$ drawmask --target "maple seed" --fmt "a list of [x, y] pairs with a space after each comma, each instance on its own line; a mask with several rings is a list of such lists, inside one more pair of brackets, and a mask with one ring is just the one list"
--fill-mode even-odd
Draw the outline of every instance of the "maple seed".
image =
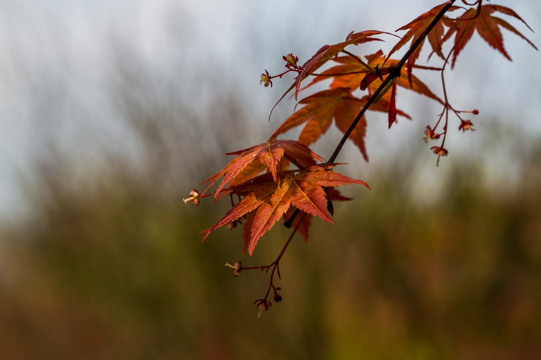
[[237, 262], [235, 262], [234, 265], [232, 265], [228, 263], [225, 264], [225, 266], [230, 268], [234, 269], [234, 275], [235, 277], [239, 276], [242, 269], [241, 262], [239, 261]]
[[193, 202], [195, 206], [198, 206], [200, 202], [200, 199], [201, 195], [198, 191], [197, 189], [194, 189], [189, 193], [190, 197], [183, 199], [184, 203]]
[[268, 87], [270, 84], [271, 88], [273, 84], [272, 85], [271, 77], [267, 70], [265, 70], [265, 73], [261, 73], [260, 84], [262, 84], [266, 87]]
[[469, 131], [475, 131], [475, 128], [473, 128], [473, 124], [472, 121], [468, 120], [461, 120], [461, 124], [460, 124], [458, 129], [462, 131], [462, 132]]

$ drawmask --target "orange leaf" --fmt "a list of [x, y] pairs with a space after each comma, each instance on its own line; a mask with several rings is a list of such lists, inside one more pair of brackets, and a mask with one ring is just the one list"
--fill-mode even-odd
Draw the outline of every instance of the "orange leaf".
[[383, 41], [380, 39], [373, 36], [381, 34], [385, 32], [371, 30], [367, 30], [355, 33], [353, 32], [348, 35], [345, 41], [330, 45], [326, 45], [321, 48], [307, 61], [302, 66], [302, 72], [297, 77], [294, 84], [295, 88], [295, 98], [296, 100], [300, 89], [301, 82], [328, 61], [332, 59], [348, 46], [351, 45], [357, 45], [371, 41]]
[[[296, 228], [298, 232], [302, 235], [305, 241], [308, 241], [309, 237], [309, 230], [311, 223], [312, 215], [307, 214], [303, 212], [303, 216], [296, 216], [291, 224], [291, 228]], [[341, 195], [339, 191], [332, 187], [326, 187], [325, 191], [327, 195], [327, 209], [332, 216], [333, 213], [332, 201], [347, 201], [352, 199]], [[296, 210], [294, 207], [290, 207], [286, 214], [284, 214], [283, 218], [286, 223], [292, 217]], [[247, 222], [245, 227], [249, 226]], [[298, 223], [302, 221], [301, 225]]]
[[[408, 30], [401, 39], [391, 50], [388, 55], [389, 57], [409, 42], [413, 43], [417, 41], [417, 40], [434, 19], [447, 4], [446, 2], [433, 8], [397, 30], [397, 31]], [[428, 35], [427, 37], [433, 53], [435, 53], [445, 61], [445, 58], [442, 52], [442, 45], [445, 40], [444, 35], [445, 34], [444, 25], [450, 26], [451, 22], [449, 19], [442, 18], [435, 26]], [[424, 39], [407, 60], [407, 77], [411, 84], [412, 81], [412, 70], [415, 63], [418, 58], [424, 43]], [[457, 6], [452, 6], [446, 11], [450, 12], [460, 8]]]
[[[265, 174], [258, 176], [243, 184], [228, 188], [230, 192], [244, 198], [239, 203], [233, 206], [220, 221], [205, 231], [203, 240], [207, 238], [211, 232], [227, 224], [234, 224], [243, 218], [247, 217], [244, 232], [244, 246], [251, 256], [258, 241], [279, 219], [291, 217], [290, 207], [294, 207], [309, 215], [317, 216], [328, 222], [333, 223], [327, 209], [327, 196], [325, 188], [351, 184], [359, 184], [369, 187], [366, 183], [332, 171], [333, 165], [314, 165], [304, 169], [286, 171], [277, 173], [277, 181], [273, 181], [272, 174]], [[310, 222], [303, 222], [304, 227], [303, 232], [307, 235], [308, 227]], [[342, 199], [334, 192], [330, 192], [332, 198]]]
[[[299, 136], [299, 141], [308, 146], [316, 141], [328, 130], [334, 119], [338, 128], [344, 133], [357, 115], [365, 101], [352, 96], [349, 88], [337, 88], [318, 92], [302, 100], [298, 103], [306, 105], [298, 110], [287, 119], [271, 136], [271, 139], [294, 128], [301, 125], [306, 124], [301, 132]], [[364, 141], [366, 123], [363, 118], [356, 127], [355, 132], [350, 138], [360, 150], [364, 158], [368, 161], [368, 157], [366, 151]]]
[[319, 186], [326, 187], [335, 187], [343, 185], [347, 185], [358, 184], [362, 185], [370, 189], [368, 184], [361, 180], [351, 178], [336, 172], [329, 170], [333, 167], [338, 164], [328, 164], [326, 165], [314, 165], [300, 172], [295, 178], [297, 180], [304, 180]]
[[[411, 82], [408, 78], [408, 70], [403, 68], [401, 70], [400, 76], [394, 79], [394, 80], [398, 86], [408, 89], [430, 98], [443, 104], [443, 101], [430, 90], [427, 85], [422, 82], [418, 77], [411, 75]], [[373, 68], [380, 68], [384, 66], [392, 67], [398, 64], [399, 60], [393, 59], [385, 58], [382, 51], [380, 50], [375, 53], [366, 56], [369, 65]], [[373, 93], [381, 84], [382, 80], [378, 78], [371, 82], [369, 86], [369, 93]], [[389, 98], [387, 102], [391, 102]]]
[[[354, 58], [350, 56], [344, 56], [336, 57], [333, 61], [339, 64], [328, 69], [315, 78], [309, 86], [317, 82], [325, 80], [331, 77], [333, 80], [330, 85], [331, 88], [338, 88], [343, 87], [348, 88], [352, 91], [360, 87], [362, 91], [368, 87], [373, 92], [381, 83], [380, 76], [384, 78], [389, 72], [390, 68], [398, 64], [399, 60], [387, 58], [383, 55], [383, 51], [380, 50], [375, 53], [366, 56], [368, 69]], [[409, 89], [426, 96], [443, 104], [442, 100], [437, 96], [417, 77], [413, 75], [409, 76], [407, 69], [401, 69], [401, 76], [395, 80], [399, 86]], [[379, 74], [374, 70], [379, 68]], [[362, 87], [363, 82], [367, 85]], [[410, 77], [411, 81], [407, 78]]]
[[300, 168], [303, 168], [314, 164], [318, 161], [323, 161], [320, 157], [303, 144], [297, 141], [291, 140], [278, 140], [272, 139], [265, 143], [261, 144], [245, 149], [234, 152], [228, 153], [228, 155], [237, 155], [234, 159], [227, 164], [224, 168], [212, 176], [203, 183], [209, 183], [203, 194], [223, 176], [223, 180], [215, 192], [215, 198], [218, 199], [229, 193], [223, 189], [228, 185], [233, 186], [246, 182], [255, 177], [265, 170], [269, 171], [276, 182], [278, 171], [283, 170], [283, 157]]
[[513, 17], [519, 20], [529, 28], [525, 21], [512, 10], [506, 7], [497, 5], [484, 5], [477, 8], [471, 8], [464, 12], [456, 22], [456, 28], [450, 29], [449, 34], [445, 36], [447, 38], [456, 32], [455, 41], [455, 45], [453, 51], [452, 67], [454, 67], [457, 57], [471, 38], [475, 31], [480, 35], [483, 40], [509, 60], [512, 60], [504, 47], [503, 37], [499, 27], [502, 27], [514, 33], [530, 44], [537, 51], [537, 47], [529, 40], [503, 19], [492, 15], [496, 12], [500, 12]]
[[203, 237], [202, 241], [206, 239], [209, 235], [213, 231], [222, 226], [232, 223], [247, 214], [256, 209], [264, 201], [258, 198], [252, 193], [243, 198], [240, 202], [227, 212], [223, 218], [218, 222], [208, 229], [204, 231], [205, 233]]
[[277, 184], [276, 188], [272, 194], [266, 196], [266, 201], [262, 201], [256, 212], [252, 222], [249, 246], [248, 247], [249, 254], [252, 255], [259, 238], [273, 226], [287, 211], [291, 205], [290, 192], [293, 182], [292, 177], [283, 177]]

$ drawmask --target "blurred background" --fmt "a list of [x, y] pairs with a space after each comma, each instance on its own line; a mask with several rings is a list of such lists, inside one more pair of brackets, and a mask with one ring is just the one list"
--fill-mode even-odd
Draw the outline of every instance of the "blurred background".
[[[393, 31], [439, 2], [386, 0], [379, 2], [331, 0], [302, 1], [66, 0], [0, 0], [0, 347], [4, 359], [535, 359], [541, 358], [541, 79], [538, 52], [509, 32], [503, 33], [512, 63], [482, 42], [477, 34], [447, 77], [448, 93], [455, 108], [480, 110], [473, 119], [477, 132], [461, 134], [452, 119], [447, 146], [449, 154], [436, 168], [434, 155], [422, 140], [424, 127], [435, 122], [441, 109], [423, 98], [399, 91], [397, 104], [414, 118], [386, 130], [386, 119], [370, 113], [367, 141], [370, 163], [364, 162], [354, 147], [348, 144], [338, 161], [350, 163], [339, 170], [368, 182], [373, 190], [346, 186], [342, 192], [355, 200], [335, 205], [335, 225], [315, 221], [309, 244], [295, 239], [281, 263], [283, 301], [259, 318], [253, 301], [265, 295], [267, 274], [249, 271], [236, 278], [222, 264], [242, 260], [246, 266], [270, 263], [290, 233], [278, 225], [261, 240], [253, 257], [241, 253], [241, 231], [220, 229], [201, 245], [201, 231], [216, 222], [229, 204], [203, 202], [197, 209], [180, 200], [229, 160], [223, 153], [262, 143], [296, 105], [286, 99], [267, 122], [270, 109], [293, 79], [276, 80], [272, 89], [259, 86], [259, 74], [266, 68], [272, 74], [283, 70], [282, 56], [293, 51], [303, 62], [324, 44], [342, 41], [349, 32], [370, 29]], [[513, 7], [537, 33], [533, 33], [517, 20], [506, 19], [538, 46], [541, 42], [541, 7], [538, 2], [502, 3]], [[324, 157], [329, 156], [340, 135], [333, 131], [313, 148]], [[440, 94], [439, 75], [420, 76]]]

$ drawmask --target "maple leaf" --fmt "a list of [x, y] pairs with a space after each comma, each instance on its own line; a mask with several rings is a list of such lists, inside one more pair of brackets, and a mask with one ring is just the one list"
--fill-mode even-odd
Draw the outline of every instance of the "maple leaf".
[[300, 67], [301, 70], [295, 79], [294, 83], [289, 87], [274, 105], [269, 116], [269, 120], [274, 109], [291, 90], [295, 89], [294, 97], [296, 101], [301, 88], [302, 81], [312, 74], [324, 64], [335, 57], [349, 45], [360, 45], [360, 44], [372, 41], [381, 41], [383, 40], [373, 36], [381, 34], [388, 34], [390, 33], [374, 30], [366, 30], [359, 32], [351, 32], [347, 37], [345, 41], [330, 45], [325, 45], [318, 50], [315, 54]]
[[[387, 106], [388, 120], [389, 129], [397, 120], [397, 114], [402, 114], [402, 112], [396, 108], [396, 100], [397, 86], [405, 88], [426, 96], [443, 104], [443, 101], [430, 90], [420, 79], [413, 75], [408, 79], [407, 69], [402, 68], [399, 76], [393, 79], [388, 86], [380, 96], [372, 107], [378, 106], [381, 107]], [[376, 69], [381, 73], [387, 68], [383, 67], [379, 70], [380, 65], [387, 63], [390, 69], [394, 67], [400, 62], [395, 59], [385, 59], [381, 50], [374, 54], [366, 56], [369, 65]], [[376, 76], [372, 73], [366, 75], [361, 82], [361, 88], [367, 88], [369, 95], [372, 95], [382, 84], [384, 76]], [[407, 118], [411, 119], [407, 114]]]
[[351, 184], [360, 184], [370, 188], [364, 181], [350, 178], [330, 170], [337, 164], [325, 164], [323, 165], [313, 165], [308, 168], [279, 172], [275, 181], [270, 173], [260, 175], [241, 185], [230, 187], [229, 191], [243, 197], [233, 208], [228, 211], [222, 219], [204, 232], [203, 241], [214, 231], [227, 224], [232, 224], [242, 218], [247, 217], [244, 230], [245, 244], [251, 256], [260, 238], [279, 220], [284, 217], [290, 207], [294, 207], [307, 214], [318, 217], [332, 224], [332, 220], [327, 209], [327, 197], [325, 188]]
[[[309, 230], [311, 223], [312, 216], [308, 214], [304, 213], [304, 216], [296, 216], [291, 223], [291, 227], [297, 229], [297, 232], [303, 236], [305, 242], [307, 242], [309, 238]], [[351, 198], [343, 196], [338, 190], [332, 187], [327, 187], [325, 191], [327, 195], [327, 209], [332, 216], [334, 211], [333, 208], [332, 201], [347, 201], [351, 200]], [[296, 209], [292, 206], [283, 217], [285, 223], [289, 222], [292, 216], [296, 213]], [[245, 245], [247, 247], [247, 241]], [[246, 235], [245, 238], [246, 241]]]
[[[372, 93], [378, 88], [381, 83], [381, 78], [389, 74], [389, 70], [398, 64], [399, 60], [387, 58], [383, 55], [383, 50], [378, 50], [376, 53], [365, 56], [367, 63], [365, 64], [361, 63], [352, 56], [339, 56], [332, 60], [339, 64], [324, 71], [311, 82], [307, 87], [324, 80], [331, 78], [333, 79], [329, 88], [336, 88], [343, 87], [350, 88], [352, 91], [360, 87], [362, 91], [368, 88]], [[400, 76], [395, 79], [398, 86], [411, 90], [428, 97], [443, 104], [442, 100], [430, 90], [428, 86], [421, 81], [418, 77], [411, 75], [411, 81], [407, 80], [408, 76], [406, 69], [401, 69]]]
[[471, 8], [464, 12], [456, 22], [456, 27], [450, 29], [444, 38], [446, 39], [456, 33], [454, 46], [453, 50], [452, 67], [454, 67], [457, 57], [471, 38], [475, 31], [480, 35], [483, 40], [509, 60], [511, 59], [504, 46], [503, 37], [499, 27], [507, 29], [523, 39], [531, 45], [534, 49], [538, 50], [536, 46], [516, 29], [503, 19], [493, 15], [494, 13], [499, 12], [514, 17], [531, 29], [523, 19], [515, 12], [511, 9], [503, 6], [490, 4], [480, 6], [477, 8]]
[[233, 152], [227, 153], [227, 155], [238, 155], [223, 168], [202, 183], [208, 185], [203, 194], [222, 177], [224, 178], [215, 192], [215, 198], [218, 199], [226, 195], [229, 191], [223, 191], [226, 185], [234, 186], [248, 181], [266, 170], [271, 173], [273, 180], [277, 180], [279, 171], [286, 169], [290, 165], [284, 166], [284, 160], [294, 164], [299, 168], [304, 168], [315, 164], [324, 160], [299, 141], [289, 140], [282, 140], [270, 139], [268, 142], [253, 146], [249, 148]]
[[[398, 86], [408, 89], [430, 98], [442, 104], [444, 103], [439, 97], [432, 92], [428, 86], [421, 81], [418, 77], [411, 75], [411, 82], [408, 78], [407, 69], [402, 68], [400, 75], [396, 78], [394, 80]], [[399, 63], [399, 60], [386, 58], [383, 54], [382, 50], [378, 50], [376, 53], [366, 56], [369, 65], [373, 68], [384, 68], [385, 64], [391, 68], [395, 66]], [[382, 80], [378, 76], [368, 85], [369, 93], [373, 93], [381, 84]]]
[[367, 30], [359, 32], [351, 32], [347, 37], [345, 41], [330, 45], [325, 45], [318, 50], [315, 54], [300, 67], [302, 69], [298, 76], [295, 78], [295, 82], [291, 86], [282, 96], [278, 101], [279, 102], [293, 89], [295, 89], [294, 97], [297, 99], [302, 81], [315, 72], [315, 71], [342, 51], [349, 45], [360, 45], [360, 44], [372, 41], [381, 41], [383, 40], [373, 36], [381, 34], [389, 34], [385, 32], [374, 30]]
[[305, 88], [307, 88], [319, 82], [332, 78], [332, 82], [329, 86], [331, 89], [344, 87], [349, 88], [353, 91], [353, 90], [358, 88], [361, 81], [367, 74], [373, 72], [373, 69], [365, 64], [350, 56], [337, 56], [332, 60], [338, 64], [322, 72], [316, 76], [314, 78]]
[[[409, 23], [396, 30], [397, 31], [408, 30], [401, 39], [391, 50], [388, 55], [389, 57], [409, 42], [414, 43], [421, 37], [423, 33], [444, 7], [448, 4], [444, 3], [433, 8], [427, 12], [419, 16]], [[434, 27], [427, 36], [410, 56], [407, 61], [407, 68], [408, 80], [412, 83], [412, 70], [415, 63], [419, 56], [425, 41], [427, 38], [432, 50], [432, 52], [429, 57], [434, 53], [441, 57], [445, 61], [445, 57], [442, 52], [442, 45], [444, 41], [445, 30], [445, 26], [449, 27], [454, 26], [454, 22], [450, 19], [442, 18]], [[457, 6], [451, 6], [446, 12], [450, 12], [460, 8]]]
[[[345, 132], [359, 112], [366, 100], [362, 100], [351, 95], [350, 89], [344, 88], [337, 88], [319, 92], [303, 99], [298, 103], [306, 106], [298, 110], [282, 123], [282, 124], [270, 137], [275, 138], [280, 134], [287, 132], [291, 129], [306, 123], [299, 136], [299, 141], [307, 146], [315, 142], [328, 130], [334, 119], [337, 127], [343, 132]], [[358, 124], [349, 139], [358, 147], [364, 158], [368, 161], [368, 157], [365, 147], [364, 138], [366, 130], [366, 122], [364, 117]]]
[[396, 116], [397, 118], [396, 99], [396, 90], [397, 86], [396, 82], [393, 81], [391, 88], [391, 93], [389, 106], [388, 117], [388, 125], [389, 129], [396, 121], [397, 123]]

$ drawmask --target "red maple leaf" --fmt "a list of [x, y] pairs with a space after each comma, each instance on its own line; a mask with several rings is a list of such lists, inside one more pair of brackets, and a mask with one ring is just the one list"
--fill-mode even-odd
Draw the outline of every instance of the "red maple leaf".
[[[308, 241], [309, 235], [309, 230], [311, 223], [312, 216], [305, 213], [304, 216], [296, 216], [291, 223], [291, 227], [296, 229], [303, 237], [305, 241]], [[327, 195], [327, 209], [332, 216], [334, 212], [332, 201], [347, 201], [351, 200], [351, 198], [343, 196], [338, 190], [332, 187], [327, 187], [325, 191]], [[296, 212], [296, 208], [291, 207], [283, 217], [284, 221], [287, 223]], [[245, 242], [245, 247], [247, 247], [249, 243]], [[300, 225], [299, 222], [303, 222]], [[247, 239], [245, 235], [245, 240]]]
[[503, 37], [499, 27], [507, 29], [523, 39], [530, 44], [533, 48], [537, 50], [537, 48], [533, 43], [507, 22], [501, 18], [494, 16], [494, 13], [499, 12], [513, 17], [519, 20], [531, 30], [525, 21], [515, 12], [511, 9], [503, 6], [490, 4], [481, 6], [477, 8], [471, 8], [466, 11], [455, 21], [457, 27], [452, 27], [445, 36], [444, 41], [456, 33], [453, 51], [452, 67], [454, 67], [457, 57], [470, 40], [474, 32], [477, 32], [485, 42], [498, 51], [509, 60], [512, 60], [504, 47]]
[[[301, 132], [299, 136], [299, 141], [308, 146], [316, 141], [328, 130], [334, 119], [336, 125], [344, 134], [359, 112], [362, 106], [366, 103], [366, 99], [360, 99], [353, 96], [348, 88], [338, 88], [334, 89], [321, 91], [303, 99], [298, 103], [306, 106], [298, 110], [282, 123], [282, 124], [270, 137], [275, 138], [280, 134], [284, 133], [295, 127], [306, 124]], [[366, 122], [364, 117], [357, 125], [349, 138], [358, 147], [364, 158], [368, 161], [368, 157], [365, 147], [364, 138], [366, 130]]]
[[367, 31], [353, 32], [348, 35], [345, 41], [330, 45], [326, 45], [321, 48], [307, 61], [302, 66], [302, 71], [297, 77], [293, 85], [295, 88], [295, 100], [297, 96], [300, 90], [301, 82], [310, 75], [327, 62], [333, 58], [350, 45], [357, 45], [371, 41], [383, 41], [380, 39], [373, 36], [381, 34], [385, 32], [373, 30], [365, 30]]
[[[382, 49], [377, 52], [366, 56], [367, 63], [362, 63], [352, 56], [342, 56], [336, 57], [333, 61], [339, 64], [324, 71], [305, 87], [313, 86], [316, 83], [327, 79], [332, 78], [330, 88], [346, 87], [352, 90], [359, 88], [362, 90], [368, 89], [372, 93], [378, 88], [381, 83], [381, 79], [389, 75], [390, 69], [398, 64], [399, 60], [384, 57]], [[408, 80], [408, 75], [407, 70], [403, 68], [399, 76], [395, 80], [398, 86], [417, 92], [441, 103], [443, 103], [441, 99], [430, 90], [418, 77], [411, 75], [411, 81]]]
[[[388, 86], [376, 101], [373, 107], [378, 106], [382, 107], [387, 106], [388, 118], [388, 123], [389, 129], [396, 121], [397, 114], [404, 114], [396, 108], [396, 100], [397, 86], [405, 88], [426, 96], [442, 104], [444, 102], [430, 90], [427, 85], [414, 75], [410, 75], [410, 79], [408, 79], [408, 69], [402, 68], [399, 76], [393, 79]], [[390, 71], [384, 71], [390, 69], [397, 65], [399, 61], [395, 59], [387, 59], [383, 56], [383, 52], [380, 50], [374, 54], [366, 56], [369, 65], [377, 71], [367, 74], [361, 81], [361, 89], [366, 88], [371, 96], [381, 85], [386, 75], [389, 76]], [[383, 64], [388, 64], [386, 68]], [[406, 113], [406, 117], [410, 118]]]
[[[389, 57], [409, 42], [415, 43], [421, 36], [425, 30], [431, 23], [434, 19], [447, 4], [446, 2], [433, 8], [427, 12], [419, 16], [411, 22], [396, 30], [397, 31], [408, 30], [401, 39], [391, 50], [388, 55]], [[424, 42], [427, 38], [432, 49], [432, 53], [435, 53], [445, 61], [445, 58], [442, 52], [442, 45], [444, 41], [445, 30], [445, 26], [449, 27], [454, 26], [454, 22], [451, 20], [443, 17], [433, 28], [425, 39], [420, 44], [407, 60], [407, 70], [408, 80], [412, 83], [412, 70], [415, 63], [418, 58], [424, 44]], [[460, 8], [457, 6], [452, 6], [446, 11], [450, 12]]]
[[325, 45], [318, 50], [315, 54], [300, 67], [301, 70], [295, 79], [294, 83], [291, 85], [274, 105], [269, 115], [269, 119], [274, 109], [291, 90], [295, 89], [294, 98], [298, 99], [298, 94], [301, 90], [301, 82], [312, 74], [327, 62], [335, 57], [349, 45], [360, 45], [360, 44], [372, 41], [383, 41], [375, 36], [381, 34], [390, 34], [385, 32], [374, 30], [367, 30], [359, 32], [351, 32], [347, 37], [345, 41], [330, 45]]
[[223, 188], [228, 185], [233, 186], [247, 182], [266, 170], [270, 172], [274, 180], [277, 181], [279, 170], [289, 169], [289, 163], [293, 163], [299, 168], [304, 168], [315, 164], [322, 161], [320, 157], [303, 144], [297, 141], [291, 140], [282, 140], [270, 139], [269, 141], [249, 148], [226, 154], [229, 155], [237, 155], [234, 159], [229, 162], [224, 168], [203, 182], [203, 184], [209, 183], [207, 187], [203, 192], [204, 193], [222, 177], [224, 178], [215, 192], [215, 198], [218, 199], [226, 195], [229, 191]]
[[[408, 89], [430, 98], [442, 104], [444, 103], [439, 97], [432, 92], [428, 86], [421, 81], [418, 77], [411, 75], [411, 81], [408, 80], [408, 76], [407, 69], [402, 68], [399, 76], [394, 80], [398, 86]], [[392, 68], [398, 64], [399, 60], [386, 58], [383, 54], [382, 50], [378, 50], [376, 53], [366, 56], [368, 63], [372, 69], [380, 69], [380, 72], [387, 68]], [[380, 76], [375, 76], [367, 86], [370, 95], [381, 85], [382, 79], [389, 75]]]
[[203, 241], [215, 230], [225, 225], [234, 223], [245, 217], [249, 217], [245, 225], [244, 236], [249, 254], [252, 255], [255, 247], [261, 236], [286, 214], [290, 207], [294, 207], [307, 214], [319, 217], [328, 222], [333, 223], [327, 208], [327, 197], [325, 188], [351, 184], [360, 184], [370, 188], [365, 182], [347, 177], [331, 170], [335, 164], [314, 165], [304, 169], [278, 172], [276, 182], [270, 173], [260, 175], [243, 184], [227, 188], [231, 193], [241, 196], [242, 200], [231, 208], [221, 220], [205, 231]]

